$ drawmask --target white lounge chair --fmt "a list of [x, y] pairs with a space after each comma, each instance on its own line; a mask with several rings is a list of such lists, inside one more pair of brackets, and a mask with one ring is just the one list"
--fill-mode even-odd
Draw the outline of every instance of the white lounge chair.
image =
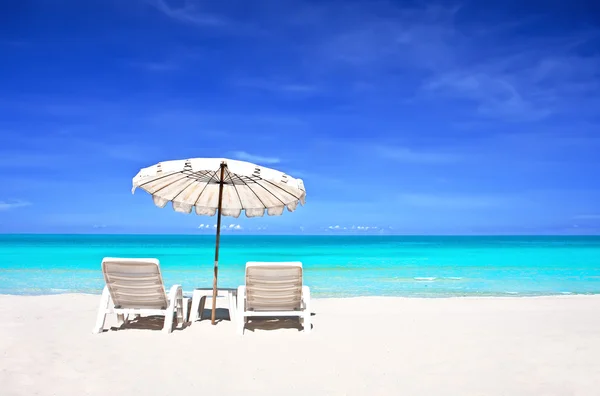
[[136, 317], [142, 315], [165, 315], [163, 331], [168, 333], [172, 332], [173, 314], [176, 312], [178, 326], [183, 324], [187, 317], [187, 299], [183, 298], [181, 285], [172, 286], [168, 295], [166, 294], [160, 270], [158, 259], [130, 258], [104, 258], [102, 262], [102, 270], [106, 284], [102, 294], [96, 324], [92, 333], [99, 333], [103, 331], [106, 315], [115, 313], [120, 326], [125, 322], [125, 315], [131, 315]]
[[246, 270], [245, 286], [240, 286], [237, 293], [238, 333], [243, 335], [245, 325], [248, 317], [278, 317], [297, 316], [301, 318], [305, 333], [309, 333], [311, 329], [310, 295], [309, 286], [303, 286], [302, 266], [301, 262], [247, 262]]

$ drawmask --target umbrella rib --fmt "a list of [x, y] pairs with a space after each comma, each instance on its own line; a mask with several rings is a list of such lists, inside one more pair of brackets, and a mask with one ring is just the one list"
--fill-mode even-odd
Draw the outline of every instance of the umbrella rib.
[[160, 188], [152, 193], [152, 195], [154, 195], [158, 192], [163, 190], [168, 187], [169, 187], [178, 182], [185, 179], [186, 177], [187, 179], [189, 175], [185, 174], [184, 173], [184, 177], [178, 179]]
[[[243, 203], [241, 199], [241, 197], [235, 183], [234, 182], [232, 177], [232, 173], [227, 169], [227, 172], [230, 178], [231, 182], [233, 186], [237, 196], [240, 203], [240, 208], [243, 209], [244, 209]], [[237, 176], [239, 180], [239, 176], [235, 175]]]
[[171, 201], [175, 201], [175, 199], [179, 196], [189, 187], [193, 185], [196, 181], [197, 180], [192, 179], [192, 181], [174, 196], [171, 200]]
[[[206, 182], [206, 184], [194, 202], [194, 205], [195, 207], [198, 201], [202, 195], [204, 191], [210, 183], [210, 182], [216, 174], [217, 171], [213, 171], [213, 177], [212, 175], [209, 181]], [[210, 171], [206, 173], [207, 175], [211, 172]]]
[[168, 177], [180, 172], [173, 172], [168, 174], [167, 174], [153, 179], [145, 182], [138, 185], [137, 188], [141, 188], [146, 185], [155, 181]]
[[[285, 202], [284, 202], [272, 192], [268, 189], [259, 183], [254, 183], [256, 184], [263, 188], [266, 191], [274, 197], [279, 201], [285, 206], [286, 205]], [[264, 180], [266, 181], [268, 180], [262, 179], [260, 180]], [[277, 187], [279, 186], [273, 185]], [[284, 191], [286, 190], [281, 189]], [[293, 194], [292, 195], [293, 197]]]
[[248, 187], [249, 189], [256, 197], [263, 206], [263, 209], [267, 209], [267, 207], [265, 204], [254, 190], [247, 184], [245, 180], [238, 176], [238, 177], [242, 183]]
[[[301, 199], [294, 194], [290, 192], [286, 190], [274, 183], [266, 179], [261, 179], [275, 187], [276, 187], [288, 194], [292, 196], [296, 199], [298, 200]], [[264, 186], [263, 187], [264, 189]]]

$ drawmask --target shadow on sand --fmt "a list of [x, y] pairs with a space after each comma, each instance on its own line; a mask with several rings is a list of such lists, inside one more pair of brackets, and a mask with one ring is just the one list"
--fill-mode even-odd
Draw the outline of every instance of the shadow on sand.
[[[164, 324], [164, 316], [155, 315], [151, 316], [147, 316], [134, 318], [127, 320], [120, 326], [111, 326], [110, 331], [118, 331], [136, 329], [151, 330], [158, 331], [162, 331]], [[180, 328], [176, 327], [177, 325], [175, 318], [174, 319], [172, 330], [174, 332], [183, 330], [192, 324], [189, 322], [185, 322]]]
[[[303, 331], [303, 326], [300, 322], [300, 318], [257, 317], [248, 319], [245, 328], [246, 331], [264, 330], [295, 329], [299, 331]], [[120, 326], [113, 326], [109, 329], [103, 331], [118, 331], [134, 329], [161, 331], [164, 325], [164, 316], [154, 315], [128, 319]], [[225, 321], [232, 321], [227, 308], [216, 308], [216, 324]], [[211, 320], [211, 309], [204, 309], [200, 319], [196, 322], [206, 322]], [[176, 321], [174, 316], [173, 328], [173, 332], [179, 331], [183, 330], [192, 325], [192, 322], [185, 322], [181, 328], [176, 327]], [[310, 315], [315, 317], [315, 312]]]
[[[245, 331], [265, 330], [270, 331], [274, 330], [287, 329], [295, 329], [298, 331], [303, 331], [303, 326], [301, 323], [300, 318], [296, 317], [289, 317], [285, 318], [277, 317], [254, 317], [249, 319], [245, 326]], [[311, 313], [311, 317], [315, 317], [315, 313]], [[311, 324], [311, 329], [313, 327]]]

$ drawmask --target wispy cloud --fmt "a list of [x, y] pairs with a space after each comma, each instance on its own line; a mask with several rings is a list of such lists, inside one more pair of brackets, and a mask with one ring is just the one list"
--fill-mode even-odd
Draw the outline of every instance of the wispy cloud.
[[18, 200], [14, 200], [16, 201], [0, 201], [0, 211], [6, 211], [19, 208], [30, 206], [31, 204], [30, 202]]
[[574, 215], [573, 219], [580, 220], [600, 220], [600, 214], [583, 214], [575, 216]]
[[420, 151], [405, 147], [398, 147], [381, 145], [372, 146], [374, 153], [379, 156], [400, 162], [420, 164], [444, 164], [456, 162], [460, 160], [459, 156], [454, 154], [448, 153], [428, 151]]
[[180, 65], [174, 61], [133, 61], [128, 63], [131, 67], [143, 70], [150, 72], [158, 72], [156, 73], [174, 71], [180, 69]]
[[399, 196], [400, 203], [411, 206], [418, 207], [432, 208], [451, 209], [464, 209], [487, 208], [495, 207], [505, 205], [507, 201], [505, 197], [490, 195], [466, 194], [446, 194], [424, 193], [406, 193]]
[[233, 157], [240, 160], [254, 162], [258, 164], [276, 164], [281, 162], [280, 158], [274, 157], [270, 157], [258, 155], [251, 154], [244, 151], [235, 151], [231, 153]]
[[[593, 42], [593, 37], [586, 32], [576, 31], [565, 37], [553, 38], [533, 34], [526, 37], [510, 34], [525, 26], [506, 25], [498, 30], [490, 30], [482, 35], [474, 34], [465, 35], [459, 34], [456, 28], [438, 42], [441, 52], [451, 52], [450, 60], [430, 69], [430, 75], [421, 84], [421, 93], [428, 99], [458, 99], [470, 103], [481, 117], [507, 121], [536, 121], [571, 110], [572, 104], [590, 95], [597, 96], [600, 76], [596, 71], [600, 66], [600, 57], [585, 54], [585, 45]], [[486, 46], [491, 42], [495, 43], [490, 49]], [[445, 23], [456, 23], [454, 18]], [[479, 59], [474, 59], [475, 54], [480, 54]]]
[[272, 92], [295, 95], [305, 95], [314, 94], [320, 91], [319, 87], [313, 84], [299, 82], [281, 81], [273, 79], [240, 79], [234, 81], [234, 84], [239, 87], [255, 89], [265, 91]]
[[[89, 164], [107, 159], [132, 162], [144, 162], [156, 157], [159, 148], [142, 144], [100, 141], [101, 137], [79, 138], [77, 134], [53, 135], [34, 138], [27, 136], [15, 139], [15, 143], [20, 145], [23, 149], [4, 153], [0, 148], [0, 168], [31, 167], [39, 167], [41, 163], [45, 168], [59, 168], [74, 162]], [[71, 149], [68, 156], [63, 152], [55, 150], [50, 152], [46, 149], [50, 146], [61, 147], [66, 150]]]
[[222, 16], [212, 14], [202, 10], [200, 6], [197, 2], [186, 0], [184, 0], [182, 6], [172, 6], [168, 0], [147, 0], [147, 2], [168, 17], [180, 22], [209, 27], [216, 27], [228, 25], [229, 21]]
[[[300, 44], [307, 51], [312, 50], [313, 68], [347, 76], [371, 87], [384, 86], [389, 95], [397, 100], [414, 99], [421, 101], [460, 104], [465, 111], [456, 115], [516, 122], [536, 121], [571, 110], [580, 99], [593, 97], [600, 101], [600, 57], [590, 50], [599, 37], [598, 31], [574, 29], [559, 36], [549, 36], [546, 31], [533, 28], [538, 19], [528, 18], [508, 22], [494, 13], [486, 14], [477, 20], [468, 22], [468, 6], [463, 7], [439, 5], [415, 6], [391, 2], [338, 4], [322, 3], [311, 7], [299, 1], [295, 9], [286, 20], [289, 32], [296, 32], [297, 26], [307, 26], [305, 40]], [[403, 81], [404, 87], [396, 86], [398, 70], [411, 79]]]
[[455, 72], [439, 75], [424, 84], [423, 88], [440, 96], [445, 96], [451, 99], [464, 99], [471, 100], [475, 105], [480, 115], [515, 121], [533, 121], [545, 118], [551, 114], [551, 109], [541, 103], [537, 103], [522, 96], [515, 84], [500, 76], [467, 71], [465, 72]]

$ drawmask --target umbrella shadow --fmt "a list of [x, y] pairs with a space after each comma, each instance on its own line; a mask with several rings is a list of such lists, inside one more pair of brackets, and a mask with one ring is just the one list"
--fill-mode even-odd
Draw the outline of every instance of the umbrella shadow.
[[[232, 321], [232, 320], [229, 313], [229, 309], [225, 308], [216, 308], [215, 315], [215, 322], [218, 323], [225, 320], [228, 321]], [[210, 309], [203, 309], [202, 313], [201, 314], [201, 319], [197, 320], [200, 322], [206, 321], [210, 321], [211, 319], [212, 309], [208, 308]]]

